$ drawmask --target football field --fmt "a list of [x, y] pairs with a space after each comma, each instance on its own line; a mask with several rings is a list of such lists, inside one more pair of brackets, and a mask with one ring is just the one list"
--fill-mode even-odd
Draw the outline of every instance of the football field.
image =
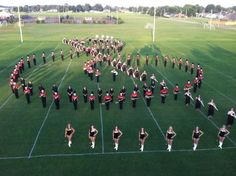
[[[205, 29], [199, 25], [167, 20], [163, 18], [157, 18], [156, 31], [156, 41], [152, 44], [152, 31], [144, 28], [147, 23], [152, 23], [153, 17], [134, 14], [121, 14], [124, 24], [115, 25], [93, 24], [83, 24], [79, 25], [67, 24], [27, 24], [23, 27], [24, 43], [19, 42], [19, 29], [13, 25], [0, 28], [0, 149], [0, 176], [23, 175], [101, 175], [181, 175], [206, 175], [210, 176], [231, 175], [236, 171], [235, 163], [236, 159], [236, 128], [234, 124], [230, 130], [230, 135], [225, 139], [222, 151], [218, 147], [217, 135], [219, 127], [226, 123], [228, 110], [232, 107], [236, 108], [236, 35], [235, 31], [219, 29], [213, 30]], [[141, 95], [137, 102], [137, 108], [132, 108], [129, 97], [133, 90], [134, 84], [138, 84], [141, 91], [143, 85], [138, 79], [134, 79], [119, 71], [116, 82], [112, 82], [111, 67], [105, 64], [97, 67], [101, 70], [101, 78], [99, 83], [92, 81], [83, 73], [83, 63], [93, 57], [82, 54], [78, 59], [75, 55], [72, 61], [69, 57], [70, 47], [61, 42], [64, 37], [71, 38], [85, 39], [96, 35], [108, 35], [126, 42], [121, 54], [124, 62], [129, 54], [133, 56], [132, 65], [136, 65], [135, 58], [138, 51], [141, 55], [141, 64], [139, 68], [141, 71], [146, 70], [148, 74], [147, 84], [151, 83], [149, 76], [154, 73], [159, 81], [155, 90], [151, 106], [147, 106]], [[165, 56], [188, 59], [196, 65], [200, 63], [204, 71], [204, 78], [202, 86], [193, 96], [201, 95], [205, 105], [199, 112], [194, 109], [194, 102], [187, 108], [184, 103], [183, 87], [187, 80], [193, 80], [194, 76], [189, 73], [177, 68], [172, 69], [170, 60], [165, 68], [161, 57]], [[21, 76], [25, 78], [26, 82], [31, 81], [34, 85], [34, 94], [31, 98], [31, 104], [27, 104], [21, 87], [19, 91], [20, 98], [16, 99], [9, 86], [9, 74], [22, 55], [25, 59], [27, 55], [36, 54], [37, 66], [27, 67]], [[116, 98], [122, 86], [126, 86], [127, 96], [123, 110], [119, 109], [117, 104], [112, 103], [109, 112], [96, 99], [94, 111], [90, 111], [90, 105], [83, 102], [82, 89], [86, 85], [89, 91], [97, 92], [97, 88], [101, 87], [104, 93], [113, 86]], [[177, 135], [173, 143], [173, 148], [171, 152], [166, 151], [167, 146], [164, 136], [169, 126], [173, 126]], [[69, 121], [76, 130], [71, 148], [68, 147], [64, 137], [64, 129]], [[67, 89], [70, 84], [79, 96], [79, 109], [75, 111], [67, 96]], [[99, 131], [96, 141], [96, 149], [90, 149], [88, 137], [88, 129], [92, 123]], [[113, 150], [112, 131], [117, 124], [123, 132], [118, 151]], [[195, 152], [192, 151], [192, 131], [197, 125], [204, 133]], [[61, 97], [61, 110], [56, 110], [52, 97], [51, 89], [53, 84], [58, 84]], [[159, 84], [164, 78], [171, 94], [166, 98], [166, 103], [162, 104], [159, 92], [160, 88]], [[139, 149], [138, 132], [141, 127], [145, 128], [149, 135], [142, 153]], [[42, 108], [38, 90], [38, 84], [43, 84], [47, 92], [47, 108]], [[213, 98], [218, 109], [212, 119], [207, 118], [207, 103]], [[174, 101], [172, 90], [177, 82], [180, 86], [182, 92], [179, 96], [178, 101]], [[156, 67], [153, 57], [157, 53], [161, 59]], [[47, 64], [43, 64], [41, 57], [42, 52], [46, 53]], [[56, 54], [56, 62], [52, 62], [50, 54], [54, 50]], [[145, 65], [145, 55], [150, 55], [150, 65]], [[61, 62], [60, 55], [61, 48], [65, 54], [65, 60]]]

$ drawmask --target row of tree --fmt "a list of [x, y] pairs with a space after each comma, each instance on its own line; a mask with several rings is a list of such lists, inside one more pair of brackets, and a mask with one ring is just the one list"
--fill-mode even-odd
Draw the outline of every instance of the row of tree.
[[[104, 7], [100, 4], [94, 4], [96, 5], [92, 6], [89, 4], [81, 5], [77, 5], [77, 6], [65, 4], [66, 5], [38, 5], [30, 6], [26, 5], [20, 7], [20, 11], [25, 12], [33, 12], [46, 11], [55, 9], [59, 12], [65, 12], [69, 11], [78, 12], [92, 11], [90, 10], [98, 11], [109, 10], [114, 11], [124, 9], [134, 12], [153, 15], [154, 13], [154, 8], [152, 7], [142, 7], [144, 6], [136, 7], [131, 7], [127, 8], [119, 7], [104, 6]], [[218, 13], [222, 11], [229, 12], [231, 12], [236, 11], [236, 6], [228, 8], [225, 8], [219, 5], [210, 4], [205, 7], [198, 5], [190, 5], [188, 4], [183, 7], [177, 6], [165, 6], [156, 8], [156, 14], [159, 16], [163, 16], [165, 12], [166, 13], [175, 14], [182, 13], [187, 15], [188, 16], [196, 16], [197, 13], [201, 13], [204, 12], [209, 13], [213, 12], [214, 13]], [[13, 7], [13, 11], [17, 11], [17, 7]]]

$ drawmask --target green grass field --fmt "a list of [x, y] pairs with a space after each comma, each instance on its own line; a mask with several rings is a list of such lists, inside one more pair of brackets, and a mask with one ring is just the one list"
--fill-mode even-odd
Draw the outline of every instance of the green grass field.
[[[236, 75], [235, 70], [236, 58], [236, 31], [224, 30], [218, 30], [213, 31], [205, 30], [200, 26], [161, 19], [157, 19], [156, 43], [152, 44], [152, 32], [144, 28], [146, 24], [152, 22], [153, 17], [132, 14], [124, 15], [120, 16], [126, 23], [119, 25], [52, 25], [46, 24], [36, 25], [27, 25], [23, 26], [24, 43], [20, 45], [18, 27], [10, 26], [0, 28], [0, 130], [0, 176], [23, 175], [98, 175], [179, 175], [183, 176], [200, 175], [216, 176], [221, 175], [232, 175], [236, 170], [235, 166], [236, 148], [236, 129], [234, 125], [230, 131], [229, 139], [224, 140], [224, 150], [218, 150], [216, 138], [218, 132], [217, 128], [226, 122], [228, 109], [236, 105]], [[142, 99], [138, 100], [136, 109], [131, 108], [131, 102], [127, 99], [124, 109], [120, 111], [117, 105], [112, 104], [109, 112], [96, 102], [94, 111], [90, 110], [89, 104], [84, 104], [81, 92], [83, 86], [87, 86], [90, 91], [96, 91], [98, 86], [95, 80], [91, 81], [84, 74], [82, 69], [84, 61], [91, 59], [83, 54], [80, 58], [75, 58], [71, 61], [68, 56], [70, 47], [61, 43], [63, 37], [71, 38], [75, 37], [84, 38], [98, 34], [111, 35], [127, 42], [121, 54], [125, 56], [129, 53], [135, 56], [136, 52], [140, 52], [143, 58], [140, 70], [147, 70], [148, 74], [155, 73], [159, 81], [165, 79], [170, 90], [176, 82], [182, 87], [187, 80], [193, 78], [190, 74], [178, 69], [172, 69], [170, 62], [165, 69], [163, 63], [159, 63], [158, 67], [154, 67], [154, 61], [147, 67], [144, 60], [146, 54], [153, 56], [157, 49], [159, 57], [165, 55], [188, 58], [196, 64], [200, 63], [204, 69], [204, 80], [202, 89], [193, 97], [199, 94], [203, 97], [205, 104], [213, 97], [219, 110], [211, 121], [206, 118], [207, 109], [203, 108], [201, 112], [195, 111], [193, 106], [185, 107], [182, 94], [176, 103], [173, 99], [172, 94], [168, 97], [164, 105], [160, 103], [159, 88], [155, 90], [155, 95], [149, 110]], [[23, 75], [27, 82], [31, 80], [34, 85], [35, 93], [32, 98], [32, 102], [29, 106], [20, 88], [20, 96], [18, 100], [12, 95], [9, 86], [9, 75], [15, 62], [21, 57], [33, 53], [37, 53], [38, 65], [26, 70]], [[102, 66], [101, 70], [102, 74], [99, 85], [104, 91], [114, 86], [116, 96], [121, 87], [125, 84], [128, 96], [133, 89], [133, 81], [123, 73], [119, 73], [116, 83], [112, 82], [111, 67]], [[166, 131], [171, 124], [177, 134], [174, 141], [172, 153], [166, 152], [166, 143], [161, 133]], [[68, 101], [66, 90], [69, 84], [80, 93], [79, 110], [74, 111], [73, 106]], [[51, 88], [54, 83], [60, 85], [60, 92], [62, 96], [60, 111], [55, 109], [54, 104], [50, 107], [51, 101]], [[196, 152], [192, 152], [191, 134], [193, 129], [197, 124], [204, 132]], [[69, 121], [76, 130], [72, 147], [68, 148], [64, 139], [64, 128]], [[111, 136], [115, 125], [119, 126], [124, 133], [122, 137], [118, 153], [114, 151]], [[95, 149], [91, 150], [87, 136], [87, 131], [90, 124], [94, 124], [99, 131]], [[149, 134], [143, 154], [139, 151], [138, 138], [138, 131], [141, 127], [145, 128]], [[43, 110], [38, 94], [38, 86], [42, 82], [48, 93], [47, 108]], [[53, 49], [57, 54], [57, 62], [53, 63], [49, 55], [47, 65], [41, 65], [40, 55], [44, 50], [48, 56]], [[64, 50], [67, 56], [63, 63], [59, 58], [60, 49]], [[141, 88], [142, 84], [135, 80]]]

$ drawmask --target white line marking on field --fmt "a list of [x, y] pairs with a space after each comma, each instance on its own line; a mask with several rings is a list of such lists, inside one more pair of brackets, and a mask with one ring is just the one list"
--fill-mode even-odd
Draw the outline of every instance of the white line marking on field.
[[[52, 107], [53, 103], [53, 100], [52, 103], [51, 103], [49, 108], [44, 119], [38, 132], [32, 147], [28, 156], [28, 158], [31, 158], [31, 156], [38, 140], [39, 136], [40, 135], [43, 128], [48, 117]], [[70, 63], [68, 65], [64, 75], [62, 78], [58, 87], [59, 90], [60, 88], [60, 87], [64, 80], [66, 76], [70, 66], [72, 62], [72, 60], [70, 60]]]
[[89, 156], [106, 155], [110, 155], [127, 154], [137, 154], [154, 153], [163, 153], [188, 152], [194, 152], [192, 153], [199, 152], [203, 152], [216, 151], [220, 151], [236, 149], [236, 147], [223, 147], [223, 149], [215, 148], [200, 148], [195, 151], [194, 151], [191, 149], [178, 149], [174, 150], [174, 149], [170, 152], [169, 152], [166, 150], [144, 150], [143, 152], [137, 151], [124, 151], [110, 152], [100, 153], [102, 152], [92, 153], [75, 153], [67, 154], [63, 153], [59, 154], [47, 154], [37, 155], [33, 155], [29, 158], [26, 156], [19, 156], [13, 157], [15, 156], [7, 157], [0, 157], [0, 160], [5, 160], [22, 159], [29, 159], [38, 158], [55, 157], [70, 157]]
[[[201, 110], [199, 110], [200, 114], [206, 119], [211, 122], [212, 125], [218, 129], [219, 129], [219, 128], [214, 121], [210, 120]], [[152, 66], [159, 74], [169, 82], [172, 86], [173, 88], [174, 85], [170, 80], [159, 71], [158, 72], [158, 68], [157, 70], [156, 68]], [[236, 142], [234, 142], [228, 135], [227, 138], [234, 146], [236, 146]], [[194, 104], [192, 103], [190, 104], [194, 106]]]
[[[146, 107], [147, 108], [150, 115], [154, 121], [156, 125], [161, 133], [165, 141], [165, 135], [162, 129], [154, 116], [151, 110], [146, 104], [145, 99], [142, 97], [142, 99]], [[134, 86], [135, 84], [135, 82], [133, 78], [131, 76], [131, 81], [132, 79]], [[143, 95], [139, 95], [141, 96]]]
[[[104, 134], [103, 121], [102, 106], [103, 105], [99, 104], [100, 116], [101, 131], [102, 146], [102, 153], [104, 153]], [[99, 88], [100, 87], [98, 82], [97, 84], [97, 88]]]

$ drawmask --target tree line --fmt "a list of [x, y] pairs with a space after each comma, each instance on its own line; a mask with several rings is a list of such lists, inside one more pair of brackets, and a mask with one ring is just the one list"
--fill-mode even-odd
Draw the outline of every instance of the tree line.
[[[154, 15], [154, 8], [152, 7], [138, 6], [140, 7], [131, 7], [127, 8], [121, 7], [112, 7], [107, 5], [105, 6], [100, 5], [102, 4], [89, 5], [91, 4], [79, 5], [72, 5], [66, 4], [64, 5], [34, 5], [30, 6], [26, 5], [20, 7], [20, 11], [23, 12], [33, 12], [46, 11], [55, 9], [59, 12], [65, 12], [69, 11], [76, 12], [88, 12], [93, 10], [96, 11], [102, 11], [106, 10], [115, 11], [124, 9], [129, 11], [134, 12], [145, 14]], [[166, 13], [172, 14], [176, 14], [180, 13], [184, 14], [188, 16], [196, 16], [197, 13], [204, 13], [202, 12], [209, 13], [219, 13], [223, 11], [228, 12], [232, 12], [236, 11], [236, 6], [225, 8], [219, 5], [210, 4], [205, 7], [198, 5], [194, 5], [186, 4], [186, 5], [182, 7], [178, 6], [164, 6], [156, 8], [156, 15], [158, 16], [162, 16]], [[13, 11], [17, 11], [17, 7], [13, 7]]]

